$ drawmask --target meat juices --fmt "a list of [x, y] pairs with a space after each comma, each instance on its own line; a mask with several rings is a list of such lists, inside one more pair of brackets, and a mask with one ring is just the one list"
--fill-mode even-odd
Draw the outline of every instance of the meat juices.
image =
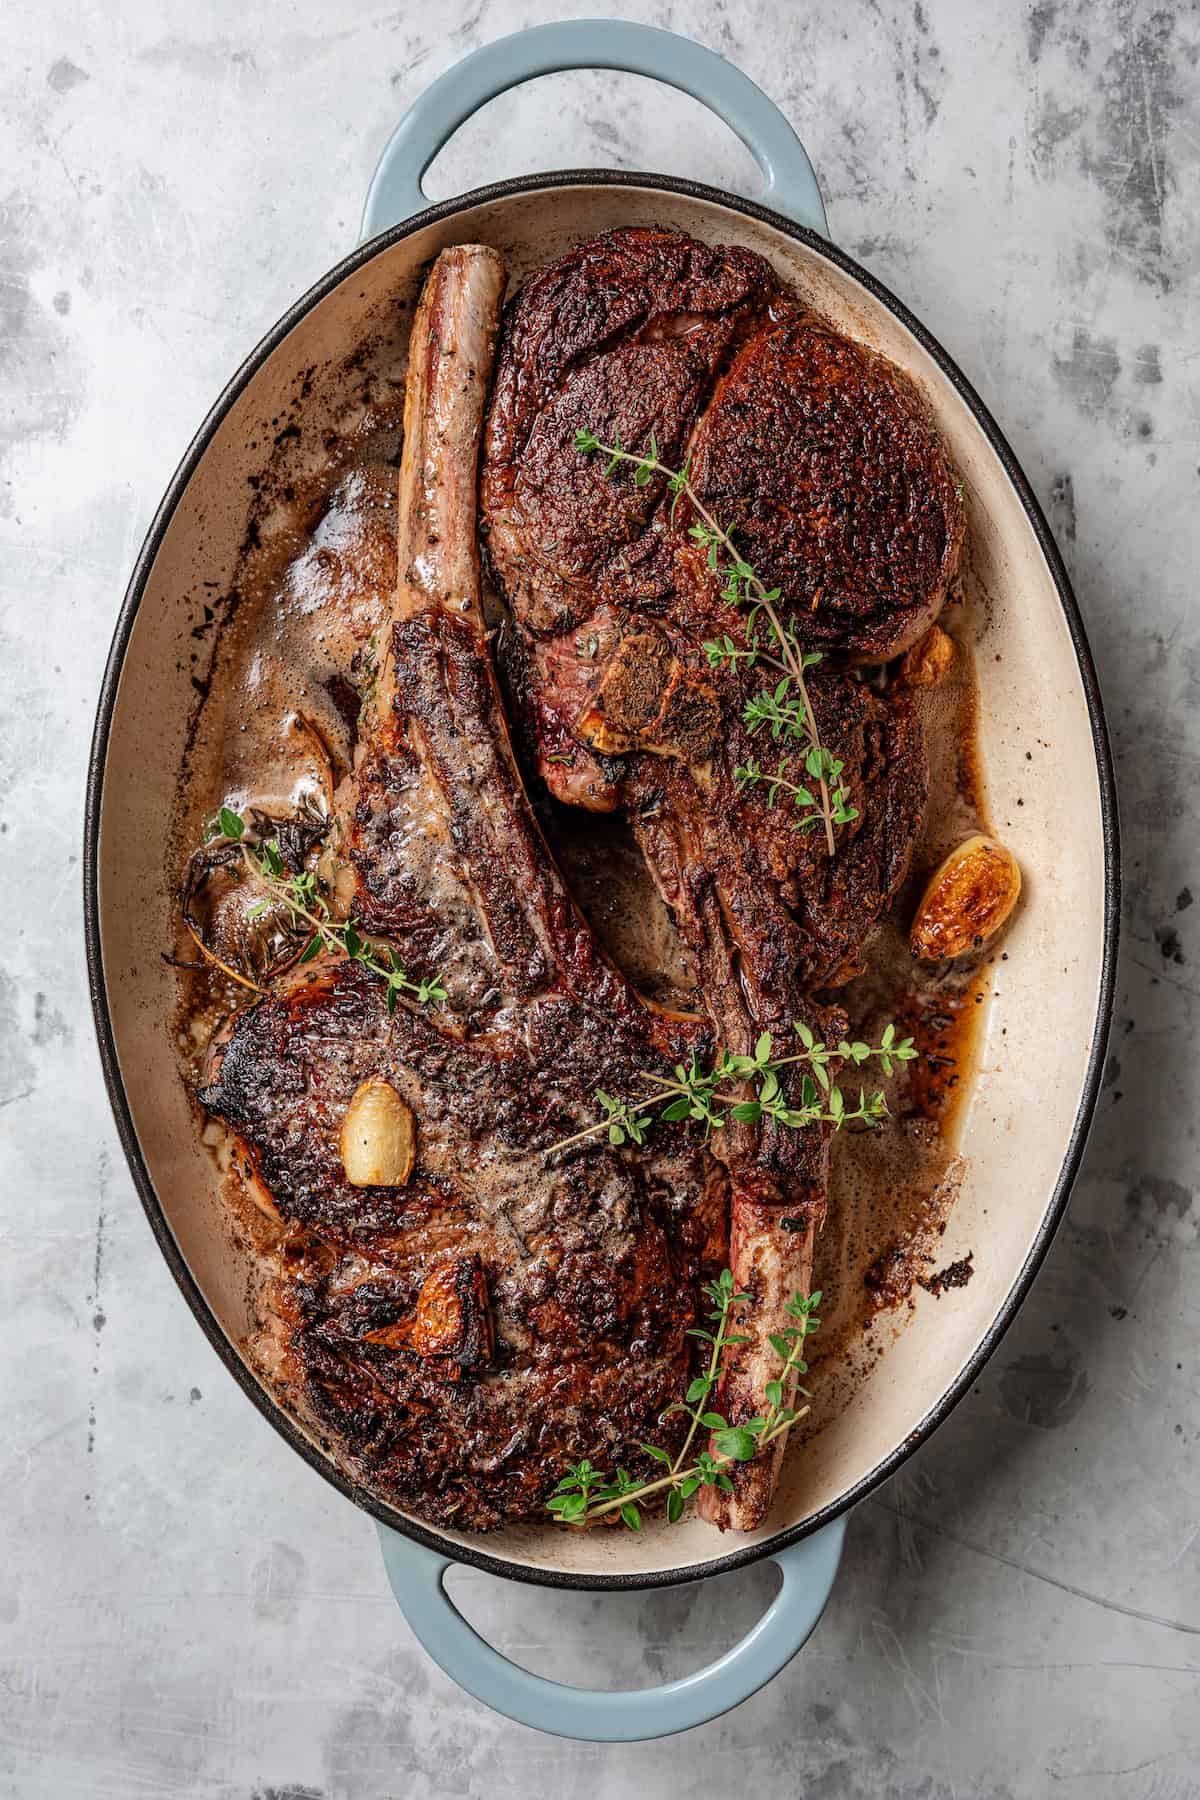
[[[765, 1028], [781, 1042], [796, 1020], [835, 1040], [841, 1021], [813, 998], [857, 972], [865, 943], [904, 880], [928, 781], [918, 719], [899, 687], [875, 691], [831, 662], [807, 678], [822, 741], [840, 761], [856, 820], [838, 829], [836, 855], [734, 774], [764, 742], [747, 736], [742, 707], [764, 684], [761, 670], [708, 671], [702, 645], [726, 635], [743, 644], [743, 626], [687, 532], [695, 516], [659, 473], [642, 483], [575, 448], [580, 429], [641, 454], [653, 443], [667, 468], [689, 468], [698, 500], [725, 525], [766, 585], [781, 588], [784, 620], [803, 647], [850, 663], [898, 657], [934, 620], [957, 568], [964, 527], [959, 487], [913, 389], [889, 363], [834, 331], [788, 296], [762, 258], [664, 231], [634, 228], [589, 240], [532, 279], [507, 310], [487, 431], [481, 500], [490, 559], [523, 635], [522, 691], [543, 777], [558, 799], [600, 810], [624, 807], [695, 966], [720, 1045], [745, 1054]], [[751, 1301], [738, 1323], [752, 1341], [729, 1357], [721, 1408], [734, 1423], [761, 1412], [776, 1362], [768, 1346], [792, 1290], [809, 1291], [813, 1244], [826, 1206], [828, 1130], [817, 1126], [798, 1134], [769, 1125], [732, 1127], [717, 1140], [732, 1180], [731, 1269]], [[731, 1498], [704, 1489], [700, 1510], [720, 1526], [757, 1527], [769, 1506], [783, 1441], [771, 1458], [738, 1469]]]

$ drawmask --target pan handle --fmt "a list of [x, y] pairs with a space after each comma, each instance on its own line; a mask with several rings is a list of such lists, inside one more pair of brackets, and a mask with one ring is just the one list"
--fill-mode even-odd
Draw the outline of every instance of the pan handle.
[[428, 207], [420, 182], [433, 159], [452, 135], [483, 105], [513, 87], [540, 75], [575, 69], [610, 69], [655, 78], [700, 100], [741, 138], [755, 159], [764, 178], [763, 201], [819, 235], [828, 236], [824, 206], [810, 160], [785, 115], [752, 80], [718, 54], [682, 36], [636, 22], [601, 19], [551, 23], [506, 37], [475, 50], [440, 76], [412, 105], [389, 140], [374, 174], [365, 204], [360, 239], [371, 238]]
[[805, 1643], [822, 1615], [838, 1569], [846, 1525], [843, 1517], [771, 1556], [783, 1575], [781, 1588], [764, 1615], [744, 1639], [711, 1665], [661, 1687], [626, 1691], [600, 1691], [572, 1688], [526, 1671], [488, 1644], [461, 1615], [445, 1592], [444, 1577], [452, 1562], [381, 1525], [380, 1532], [385, 1567], [396, 1600], [419, 1642], [452, 1680], [490, 1708], [522, 1724], [562, 1737], [603, 1742], [633, 1742], [667, 1736], [711, 1721], [754, 1694], [780, 1672]]

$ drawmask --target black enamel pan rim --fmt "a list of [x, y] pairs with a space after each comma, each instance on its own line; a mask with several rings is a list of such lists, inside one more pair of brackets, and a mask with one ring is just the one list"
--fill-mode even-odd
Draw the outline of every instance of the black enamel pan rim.
[[[1111, 750], [1093, 658], [1068, 576], [1040, 506], [1007, 441], [970, 383], [934, 338], [888, 289], [835, 245], [768, 208], [702, 184], [664, 176], [621, 171], [574, 170], [524, 177], [483, 187], [431, 207], [347, 255], [288, 310], [236, 372], [204, 421], [177, 469], [148, 531], [121, 608], [104, 675], [89, 762], [83, 860], [85, 931], [90, 993], [104, 1075], [122, 1146], [158, 1245], [199, 1325], [242, 1390], [304, 1460], [355, 1504], [391, 1528], [432, 1550], [499, 1576], [545, 1586], [590, 1590], [647, 1588], [673, 1585], [747, 1566], [818, 1530], [878, 1488], [951, 1412], [979, 1374], [1013, 1319], [1051, 1245], [1080, 1165], [1100, 1089], [1114, 996], [1120, 908], [1119, 828]], [[1089, 713], [1099, 781], [1105, 879], [1103, 956], [1091, 1050], [1078, 1108], [1057, 1182], [1027, 1259], [978, 1349], [919, 1425], [851, 1490], [807, 1520], [756, 1544], [684, 1567], [643, 1574], [583, 1575], [502, 1560], [478, 1544], [451, 1542], [385, 1504], [343, 1474], [312, 1444], [248, 1371], [219, 1325], [175, 1242], [142, 1156], [121, 1074], [107, 1001], [101, 949], [98, 883], [99, 830], [109, 733], [127, 646], [154, 560], [182, 495], [229, 409], [271, 353], [310, 310], [356, 269], [414, 232], [478, 205], [556, 189], [585, 186], [648, 189], [709, 203], [753, 218], [813, 250], [859, 282], [911, 332], [971, 410], [1021, 501], [1055, 584], [1077, 661]]]

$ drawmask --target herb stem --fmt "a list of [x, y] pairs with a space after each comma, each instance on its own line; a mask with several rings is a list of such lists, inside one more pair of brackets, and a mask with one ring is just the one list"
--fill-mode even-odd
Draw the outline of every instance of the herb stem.
[[[802, 658], [798, 657], [790, 633], [786, 633], [768, 591], [757, 575], [751, 571], [748, 582], [771, 626], [788, 674], [795, 684], [805, 712], [814, 748], [819, 752], [822, 748], [818, 726], [804, 676]], [[693, 507], [732, 556], [736, 558], [738, 554], [728, 533], [699, 499], [690, 481], [685, 479], [684, 489]], [[826, 777], [823, 772], [819, 778], [822, 812], [828, 853], [831, 858], [835, 855], [831, 802]]]
[[[682, 1482], [700, 1473], [702, 1465], [696, 1463], [685, 1469], [672, 1468], [671, 1473], [639, 1486], [628, 1494], [594, 1503], [583, 1515], [579, 1523], [598, 1518], [628, 1503], [631, 1496], [639, 1505], [645, 1498], [668, 1488], [676, 1488]], [[805, 1407], [796, 1411], [787, 1410], [787, 1416], [780, 1416], [769, 1430], [765, 1430], [755, 1439], [759, 1450], [786, 1432], [797, 1419], [806, 1415], [809, 1409]], [[723, 1471], [736, 1466], [740, 1459], [719, 1454], [711, 1458], [715, 1467]]]
[[[636, 1091], [623, 1101], [597, 1090], [604, 1117], [546, 1148], [545, 1155], [564, 1150], [604, 1133], [615, 1147], [629, 1139], [640, 1146], [651, 1121], [644, 1116], [661, 1105], [660, 1119], [701, 1121], [710, 1129], [723, 1126], [726, 1119], [756, 1121], [761, 1117], [793, 1130], [825, 1122], [837, 1129], [856, 1121], [875, 1126], [888, 1112], [882, 1093], [867, 1094], [861, 1089], [858, 1108], [848, 1108], [840, 1089], [830, 1080], [829, 1065], [836, 1058], [856, 1067], [877, 1058], [885, 1075], [891, 1075], [893, 1064], [911, 1062], [917, 1055], [911, 1039], [897, 1040], [894, 1025], [887, 1025], [877, 1046], [843, 1040], [833, 1050], [817, 1039], [808, 1026], [796, 1025], [802, 1048], [791, 1054], [773, 1059], [771, 1033], [761, 1034], [752, 1057], [720, 1053], [709, 1071], [678, 1065], [672, 1079], [651, 1070], [637, 1070], [638, 1080], [655, 1084], [653, 1091]], [[789, 1106], [780, 1089], [778, 1071], [799, 1064], [808, 1064], [813, 1076], [805, 1075], [799, 1106]], [[744, 1099], [747, 1079], [758, 1083], [754, 1101]], [[724, 1085], [732, 1078], [738, 1085]]]
[[677, 1476], [691, 1446], [700, 1422], [700, 1416], [707, 1394], [716, 1383], [721, 1371], [721, 1359], [726, 1340], [727, 1328], [735, 1297], [732, 1293], [722, 1293], [720, 1304], [720, 1316], [714, 1336], [707, 1370], [705, 1395], [692, 1409], [688, 1430], [683, 1443], [672, 1465], [671, 1476]]
[[[550, 1146], [542, 1154], [547, 1155], [570, 1148], [610, 1129], [610, 1122], [607, 1117]], [[666, 1096], [656, 1094], [630, 1105], [630, 1110], [636, 1113], [643, 1112]]]
[[320, 918], [307, 909], [296, 893], [294, 881], [274, 877], [264, 869], [258, 857], [252, 854], [248, 846], [243, 843], [241, 847], [244, 865], [253, 884], [283, 903], [292, 915], [307, 922], [322, 939], [329, 924], [327, 912], [325, 918]]
[[205, 943], [189, 920], [185, 916], [183, 922], [186, 930], [203, 957], [222, 972], [229, 979], [253, 992], [261, 995], [267, 991], [257, 983], [236, 971], [215, 954]]

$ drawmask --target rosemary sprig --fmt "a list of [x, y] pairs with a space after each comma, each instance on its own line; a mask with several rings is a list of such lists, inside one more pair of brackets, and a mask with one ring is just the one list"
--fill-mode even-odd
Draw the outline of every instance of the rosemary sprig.
[[[761, 659], [783, 672], [777, 687], [747, 702], [742, 717], [752, 735], [767, 725], [775, 739], [787, 738], [805, 744], [805, 770], [817, 787], [816, 795], [801, 787], [790, 789], [794, 803], [804, 816], [797, 823], [798, 830], [822, 824], [829, 856], [835, 855], [834, 825], [850, 823], [858, 814], [840, 780], [843, 767], [822, 744], [805, 677], [807, 670], [821, 661], [819, 653], [803, 651], [792, 632], [783, 625], [776, 606], [782, 589], [767, 589], [733, 542], [731, 530], [721, 525], [699, 497], [690, 479], [690, 459], [677, 471], [660, 460], [655, 435], [651, 432], [648, 451], [640, 454], [626, 450], [615, 431], [613, 444], [604, 443], [592, 430], [580, 429], [575, 436], [575, 448], [584, 455], [599, 453], [607, 456], [606, 479], [622, 464], [632, 465], [635, 486], [645, 487], [656, 474], [665, 478], [670, 495], [672, 521], [680, 499], [686, 497], [697, 517], [688, 534], [705, 553], [710, 571], [722, 584], [720, 597], [735, 607], [749, 607], [745, 622], [746, 645], [740, 648], [726, 635], [703, 644], [709, 667], [755, 666]], [[774, 804], [775, 790], [754, 763], [734, 772], [740, 789], [765, 779], [768, 783], [768, 804]], [[758, 636], [759, 615], [766, 621], [770, 646], [779, 654], [770, 656]]]
[[[911, 1038], [897, 1039], [894, 1024], [887, 1024], [876, 1047], [859, 1040], [841, 1040], [833, 1049], [817, 1038], [808, 1025], [798, 1022], [793, 1026], [801, 1047], [792, 1054], [774, 1058], [771, 1032], [761, 1033], [753, 1055], [733, 1055], [723, 1050], [708, 1070], [702, 1069], [693, 1053], [689, 1065], [677, 1064], [671, 1079], [649, 1070], [638, 1071], [639, 1079], [650, 1085], [628, 1098], [617, 1098], [598, 1088], [595, 1095], [604, 1116], [586, 1128], [550, 1146], [546, 1155], [603, 1134], [617, 1148], [628, 1141], [642, 1147], [654, 1117], [666, 1121], [690, 1120], [704, 1125], [706, 1136], [729, 1121], [753, 1123], [765, 1119], [794, 1130], [825, 1122], [837, 1129], [856, 1122], [875, 1128], [889, 1112], [883, 1093], [860, 1090], [858, 1106], [851, 1106], [831, 1075], [830, 1066], [836, 1059], [858, 1068], [876, 1058], [885, 1077], [918, 1055]], [[779, 1070], [795, 1064], [806, 1064], [798, 1106], [789, 1104], [781, 1089]], [[754, 1099], [743, 1098], [745, 1083], [753, 1084]], [[740, 1084], [731, 1090], [723, 1085], [729, 1081]]]
[[386, 983], [388, 1013], [392, 1014], [401, 995], [412, 995], [419, 1005], [444, 1002], [449, 996], [437, 975], [413, 982], [392, 948], [382, 954], [363, 938], [351, 921], [334, 919], [318, 875], [312, 870], [289, 873], [275, 837], [253, 845], [245, 840], [246, 822], [232, 809], [223, 805], [216, 819], [220, 834], [240, 846], [247, 877], [265, 896], [248, 914], [250, 918], [265, 912], [273, 902], [283, 906], [293, 930], [310, 927], [312, 935], [297, 960], [301, 964], [312, 960], [323, 950], [344, 956]]
[[[816, 1311], [822, 1295], [794, 1293], [785, 1309], [793, 1323], [769, 1339], [780, 1360], [778, 1374], [765, 1386], [766, 1412], [735, 1426], [708, 1405], [709, 1397], [722, 1379], [724, 1350], [749, 1340], [730, 1331], [735, 1310], [746, 1303], [748, 1295], [737, 1292], [732, 1274], [727, 1268], [714, 1283], [706, 1284], [702, 1292], [713, 1305], [708, 1317], [714, 1328], [692, 1327], [687, 1334], [710, 1345], [706, 1370], [691, 1381], [684, 1400], [669, 1407], [663, 1417], [682, 1410], [690, 1421], [682, 1446], [674, 1456], [660, 1446], [641, 1444], [642, 1453], [665, 1468], [666, 1474], [640, 1482], [620, 1466], [611, 1478], [585, 1459], [570, 1467], [551, 1495], [546, 1507], [562, 1523], [579, 1527], [617, 1511], [628, 1529], [641, 1529], [643, 1507], [651, 1497], [664, 1493], [668, 1522], [678, 1522], [689, 1499], [705, 1485], [732, 1492], [731, 1467], [748, 1461], [781, 1435], [808, 1410], [792, 1406], [799, 1377], [808, 1372], [803, 1353], [806, 1340], [820, 1326]], [[713, 1432], [712, 1447], [689, 1457], [698, 1430]]]

